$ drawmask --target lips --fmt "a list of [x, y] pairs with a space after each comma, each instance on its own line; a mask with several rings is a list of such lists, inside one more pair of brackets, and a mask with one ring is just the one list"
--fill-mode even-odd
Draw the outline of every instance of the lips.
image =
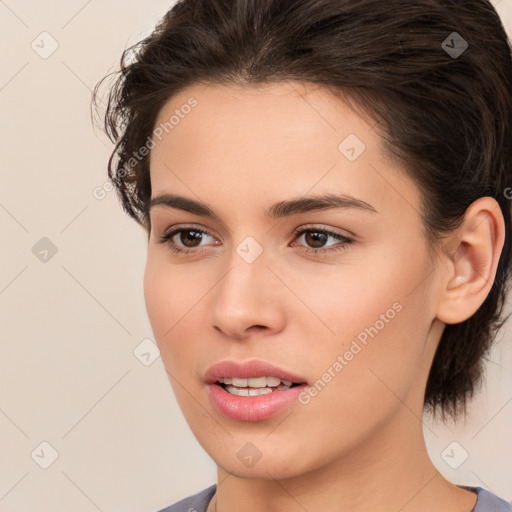
[[240, 378], [244, 379], [264, 377], [275, 377], [284, 380], [289, 381], [293, 384], [301, 384], [306, 383], [305, 379], [281, 368], [266, 362], [259, 360], [253, 360], [242, 362], [238, 362], [230, 360], [226, 360], [219, 363], [215, 364], [208, 369], [205, 375], [205, 382], [208, 384], [214, 384], [222, 379], [229, 378]]
[[[298, 402], [299, 394], [308, 386], [305, 379], [288, 371], [266, 362], [258, 360], [251, 360], [246, 362], [224, 361], [216, 364], [209, 368], [205, 375], [205, 379], [208, 397], [215, 409], [224, 416], [232, 420], [255, 422], [269, 419], [280, 414]], [[252, 387], [263, 384], [262, 378], [266, 379], [267, 387]], [[237, 383], [240, 387], [231, 385]], [[283, 381], [290, 385], [283, 385]]]

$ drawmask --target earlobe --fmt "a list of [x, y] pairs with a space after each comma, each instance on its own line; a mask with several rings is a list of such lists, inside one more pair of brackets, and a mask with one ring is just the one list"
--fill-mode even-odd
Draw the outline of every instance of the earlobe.
[[441, 283], [440, 300], [438, 305], [437, 318], [448, 325], [463, 322], [472, 316], [485, 300], [491, 288], [495, 278], [498, 263], [504, 243], [505, 234], [504, 219], [498, 203], [492, 197], [481, 197], [471, 204], [466, 211], [463, 221], [447, 245], [456, 248], [446, 251], [447, 266]]

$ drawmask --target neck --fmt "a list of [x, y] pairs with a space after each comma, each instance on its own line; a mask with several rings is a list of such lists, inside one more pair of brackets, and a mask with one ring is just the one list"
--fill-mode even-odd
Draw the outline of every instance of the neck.
[[282, 479], [260, 467], [268, 477], [255, 478], [237, 475], [219, 467], [218, 474], [217, 492], [208, 509], [213, 512], [216, 504], [218, 512], [234, 512], [240, 510], [241, 502], [245, 512], [302, 512], [306, 510], [321, 510], [325, 512], [386, 512], [393, 510], [404, 512], [427, 512], [432, 510], [456, 512], [470, 512], [475, 504], [477, 495], [469, 491], [461, 489], [445, 480], [432, 463], [428, 455], [424, 440], [421, 420], [406, 407], [402, 407], [396, 423], [401, 426], [399, 431], [388, 426], [360, 445], [309, 472]]

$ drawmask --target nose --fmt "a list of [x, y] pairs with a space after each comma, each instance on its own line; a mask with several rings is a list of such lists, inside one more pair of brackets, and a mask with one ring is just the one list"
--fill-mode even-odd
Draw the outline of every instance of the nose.
[[235, 340], [240, 341], [254, 334], [268, 335], [278, 333], [284, 328], [285, 318], [283, 295], [280, 290], [283, 286], [272, 271], [268, 268], [267, 263], [271, 264], [263, 254], [251, 263], [245, 261], [235, 253], [230, 260], [230, 269], [212, 291], [213, 306], [211, 310], [211, 321], [214, 328], [226, 336]]

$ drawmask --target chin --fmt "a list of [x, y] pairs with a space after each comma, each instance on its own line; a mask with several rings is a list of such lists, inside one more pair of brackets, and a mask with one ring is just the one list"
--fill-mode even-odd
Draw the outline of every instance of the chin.
[[297, 454], [293, 457], [290, 457], [285, 460], [281, 458], [277, 459], [270, 455], [266, 461], [263, 457], [255, 463], [253, 467], [244, 467], [244, 464], [239, 461], [237, 456], [228, 458], [224, 455], [221, 459], [214, 459], [216, 464], [230, 474], [237, 477], [247, 479], [270, 480], [283, 480], [299, 476], [305, 472], [307, 472], [307, 468], [298, 465]]
[[[322, 457], [318, 452], [319, 447], [311, 444], [311, 440], [285, 440], [284, 436], [278, 436], [276, 431], [269, 436], [267, 429], [264, 434], [256, 435], [247, 434], [231, 437], [227, 433], [221, 441], [217, 435], [213, 438], [197, 439], [203, 448], [217, 465], [225, 471], [240, 478], [268, 480], [273, 479], [285, 479], [297, 477], [324, 465], [327, 457]], [[313, 453], [308, 453], [309, 449]]]

